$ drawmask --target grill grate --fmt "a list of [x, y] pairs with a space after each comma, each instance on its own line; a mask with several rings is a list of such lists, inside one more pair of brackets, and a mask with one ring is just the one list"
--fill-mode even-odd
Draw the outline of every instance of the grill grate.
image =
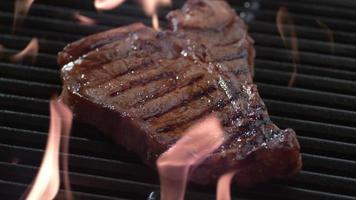
[[[356, 55], [356, 25], [355, 2], [348, 0], [320, 0], [291, 2], [286, 0], [260, 0], [230, 2], [249, 22], [250, 33], [256, 42], [256, 81], [274, 122], [282, 128], [291, 127], [296, 130], [301, 144], [304, 163], [303, 171], [294, 179], [286, 181], [276, 181], [257, 188], [241, 191], [234, 186], [232, 193], [235, 198], [258, 199], [356, 199], [356, 193]], [[143, 13], [140, 8], [130, 2], [113, 11], [97, 13], [93, 7], [92, 1], [51, 1], [39, 0], [34, 3], [28, 17], [24, 18], [23, 26], [17, 29], [16, 34], [12, 34], [13, 12], [14, 1], [4, 0], [0, 2], [0, 43], [6, 47], [0, 60], [0, 185], [0, 196], [4, 199], [18, 199], [28, 186], [38, 169], [47, 138], [48, 120], [48, 98], [60, 91], [60, 85], [56, 55], [67, 43], [78, 39], [86, 35], [139, 21], [149, 24], [150, 20]], [[69, 163], [73, 194], [78, 199], [146, 199], [150, 193], [160, 191], [156, 173], [145, 167], [136, 156], [113, 144], [92, 127], [75, 122], [70, 143]], [[287, 6], [295, 21], [300, 49], [300, 63], [294, 87], [286, 87], [293, 67], [290, 52], [285, 49], [275, 26], [276, 11], [281, 4]], [[34, 37], [39, 37], [40, 53], [35, 64], [26, 59], [22, 64], [12, 64], [6, 58], [24, 47]], [[187, 199], [214, 199], [214, 187], [191, 186]], [[94, 18], [99, 24], [92, 26], [81, 25], [74, 20], [73, 15], [79, 8], [81, 14]], [[324, 29], [318, 24], [317, 20], [328, 26], [333, 32], [333, 47], [328, 41]], [[174, 7], [182, 6], [183, 1], [174, 1]], [[64, 199], [64, 191], [60, 190], [58, 199]], [[160, 14], [161, 20], [168, 11], [163, 9]]]

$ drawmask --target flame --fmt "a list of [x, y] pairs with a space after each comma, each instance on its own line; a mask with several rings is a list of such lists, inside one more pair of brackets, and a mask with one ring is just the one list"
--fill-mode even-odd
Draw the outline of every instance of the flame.
[[68, 134], [70, 130], [72, 118], [72, 114], [68, 108], [63, 104], [55, 99], [50, 101], [50, 109], [51, 113], [50, 115], [51, 119], [50, 124], [48, 139], [44, 156], [37, 175], [31, 188], [25, 200], [46, 200], [53, 199], [56, 195], [59, 189], [60, 180], [59, 175], [59, 158], [60, 140], [61, 132]]
[[319, 20], [316, 20], [316, 21], [323, 30], [326, 35], [328, 40], [330, 43], [330, 47], [331, 53], [333, 53], [334, 55], [335, 49], [334, 34], [333, 32], [326, 24]]
[[284, 25], [288, 25], [289, 29], [287, 30], [290, 30], [288, 36], [290, 41], [290, 45], [292, 54], [293, 65], [293, 69], [290, 80], [289, 81], [288, 86], [293, 86], [296, 78], [297, 72], [297, 63], [299, 63], [299, 58], [298, 45], [297, 36], [292, 18], [290, 16], [287, 9], [284, 7], [280, 7], [278, 11], [276, 21], [277, 27], [282, 39], [285, 46], [287, 47], [288, 45], [286, 41], [286, 35], [284, 27]]
[[143, 9], [147, 15], [152, 17], [152, 25], [155, 30], [159, 30], [159, 21], [157, 13], [157, 7], [160, 6], [170, 6], [171, 4], [171, 0], [142, 0]]
[[24, 49], [10, 58], [11, 61], [16, 62], [20, 62], [27, 57], [32, 57], [32, 62], [34, 63], [38, 54], [39, 49], [39, 45], [38, 40], [37, 38], [32, 38], [32, 39]]
[[25, 17], [27, 15], [30, 8], [34, 1], [35, 0], [16, 0], [14, 8], [14, 18], [13, 27], [13, 31], [15, 31], [16, 27], [21, 25], [22, 23], [22, 17]]
[[95, 0], [94, 3], [95, 8], [98, 10], [111, 10], [119, 6], [126, 1], [124, 0]]
[[231, 181], [234, 176], [236, 172], [237, 171], [233, 171], [225, 174], [220, 177], [217, 184], [217, 200], [230, 200], [231, 198], [230, 191], [230, 187]]
[[5, 48], [4, 45], [0, 44], [0, 59], [2, 56], [3, 52]]
[[159, 22], [158, 15], [155, 13], [152, 17], [152, 27], [156, 30], [160, 30]]
[[61, 108], [59, 109], [61, 112], [62, 134], [62, 138], [61, 145], [63, 154], [62, 155], [62, 162], [63, 176], [63, 180], [65, 191], [66, 200], [70, 200], [73, 199], [71, 192], [70, 182], [68, 172], [68, 159], [70, 132], [72, 124], [73, 116], [73, 115], [69, 108], [63, 104], [61, 100], [58, 100], [57, 103]]
[[189, 128], [182, 138], [168, 150], [160, 156], [157, 162], [160, 177], [161, 187], [161, 200], [182, 200], [184, 196], [187, 179], [190, 167], [197, 165], [201, 162], [211, 153], [221, 145], [223, 141], [223, 131], [219, 121], [216, 117], [210, 116], [201, 122]]
[[15, 165], [19, 163], [20, 159], [19, 161], [19, 158], [15, 157], [11, 159], [10, 163]]
[[92, 25], [96, 24], [96, 21], [93, 19], [89, 17], [82, 15], [78, 12], [75, 12], [74, 15], [74, 19], [78, 21], [79, 21], [79, 23], [86, 25]]

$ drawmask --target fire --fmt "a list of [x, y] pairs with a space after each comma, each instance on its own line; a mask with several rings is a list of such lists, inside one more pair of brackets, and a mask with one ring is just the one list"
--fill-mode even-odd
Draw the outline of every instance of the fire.
[[98, 10], [111, 10], [119, 6], [126, 1], [124, 0], [95, 0], [94, 3], [95, 8]]
[[331, 54], [332, 53], [336, 52], [335, 51], [335, 49], [334, 34], [333, 32], [326, 24], [319, 20], [316, 20], [316, 21], [323, 30], [326, 35], [328, 40], [330, 43]]
[[14, 18], [13, 27], [13, 31], [15, 30], [17, 26], [20, 26], [22, 22], [21, 17], [25, 17], [27, 15], [30, 8], [34, 1], [35, 0], [16, 0], [14, 10]]
[[38, 55], [39, 47], [38, 39], [37, 38], [33, 38], [24, 49], [15, 55], [10, 58], [12, 62], [20, 62], [27, 57], [31, 57], [32, 58], [32, 62], [35, 62], [37, 55]]
[[159, 21], [157, 13], [157, 7], [160, 6], [170, 6], [171, 4], [171, 0], [142, 0], [143, 8], [145, 12], [147, 15], [152, 17], [152, 25], [155, 30], [159, 30]]
[[50, 109], [51, 113], [50, 116], [51, 118], [48, 139], [43, 159], [33, 184], [25, 200], [46, 200], [53, 199], [56, 195], [59, 189], [60, 180], [59, 175], [59, 159], [60, 139], [61, 133], [69, 134], [72, 118], [72, 114], [68, 108], [63, 104], [55, 99], [50, 101]]
[[152, 27], [156, 30], [160, 30], [159, 23], [159, 21], [157, 13], [156, 13], [152, 15]]
[[4, 45], [0, 44], [0, 58], [2, 58], [2, 55], [5, 48]]
[[63, 104], [61, 100], [59, 100], [56, 102], [61, 108], [60, 107], [61, 115], [62, 131], [61, 133], [63, 137], [61, 142], [62, 146], [61, 146], [63, 154], [62, 155], [62, 162], [63, 176], [63, 180], [65, 191], [66, 200], [70, 200], [73, 199], [70, 191], [71, 191], [70, 183], [69, 178], [68, 171], [68, 162], [69, 142], [70, 132], [72, 124], [73, 116], [73, 115], [69, 108]]
[[197, 165], [201, 162], [211, 153], [221, 145], [224, 139], [223, 135], [223, 131], [219, 121], [216, 117], [210, 116], [201, 122], [189, 128], [182, 138], [173, 146], [159, 157], [157, 164], [159, 172], [161, 185], [161, 200], [183, 200], [188, 176], [190, 167]]
[[225, 174], [220, 177], [217, 184], [217, 200], [230, 200], [231, 198], [230, 191], [230, 187], [231, 181], [234, 176], [236, 172], [237, 171], [233, 171]]
[[19, 163], [20, 159], [19, 161], [19, 158], [15, 157], [16, 158], [12, 158], [10, 162], [10, 163], [15, 165]]
[[298, 45], [297, 36], [292, 18], [290, 16], [287, 9], [285, 7], [281, 7], [278, 11], [276, 21], [277, 27], [282, 39], [285, 46], [287, 47], [288, 45], [286, 41], [285, 25], [288, 25], [288, 30], [290, 30], [287, 37], [289, 37], [293, 63], [293, 69], [291, 77], [289, 81], [288, 86], [293, 86], [296, 78], [297, 72], [297, 63], [299, 63], [299, 58]]
[[93, 19], [89, 17], [82, 15], [78, 12], [75, 12], [74, 15], [74, 19], [75, 19], [81, 23], [82, 24], [87, 25], [91, 25], [96, 24], [96, 21]]
[[[142, 5], [145, 12], [148, 16], [151, 16], [152, 20], [152, 27], [156, 30], [160, 30], [159, 23], [159, 21], [157, 13], [157, 7], [160, 6], [167, 6], [171, 5], [171, 0], [141, 0]], [[125, 0], [94, 0], [94, 5], [97, 10], [111, 10], [119, 6], [125, 2]], [[93, 24], [93, 22], [89, 17], [89, 21], [85, 16], [77, 16], [76, 14], [75, 18], [79, 21], [83, 22], [88, 25], [87, 21], [90, 24]]]

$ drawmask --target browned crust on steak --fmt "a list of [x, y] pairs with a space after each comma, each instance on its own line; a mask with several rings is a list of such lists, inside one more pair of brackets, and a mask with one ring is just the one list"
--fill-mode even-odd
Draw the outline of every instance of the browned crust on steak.
[[[300, 149], [295, 133], [292, 129], [281, 130], [271, 122], [264, 104], [258, 93], [257, 88], [252, 82], [254, 53], [253, 40], [247, 35], [245, 25], [236, 15], [226, 2], [218, 0], [189, 0], [182, 10], [171, 12], [168, 16], [172, 30], [158, 32], [141, 24], [134, 24], [90, 36], [69, 45], [59, 54], [58, 61], [62, 67], [63, 90], [62, 97], [65, 103], [71, 107], [77, 119], [94, 125], [120, 144], [140, 155], [143, 161], [154, 168], [157, 158], [180, 138], [186, 129], [212, 112], [220, 118], [225, 132], [223, 144], [199, 166], [191, 172], [191, 180], [205, 184], [213, 182], [222, 174], [237, 169], [236, 178], [238, 184], [248, 186], [274, 178], [290, 177], [301, 169]], [[213, 8], [222, 12], [214, 12]]]

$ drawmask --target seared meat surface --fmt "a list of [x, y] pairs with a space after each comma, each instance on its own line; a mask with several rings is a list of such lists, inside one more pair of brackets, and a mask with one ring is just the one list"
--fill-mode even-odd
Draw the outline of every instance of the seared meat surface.
[[172, 11], [167, 16], [170, 26], [168, 30], [158, 31], [138, 23], [89, 36], [69, 45], [59, 54], [58, 61], [62, 68], [63, 91], [61, 96], [66, 104], [72, 109], [77, 119], [94, 125], [111, 137], [118, 143], [137, 153], [145, 163], [153, 167], [157, 158], [180, 138], [186, 129], [211, 113], [215, 113], [220, 119], [224, 129], [224, 143], [198, 167], [192, 172], [191, 181], [204, 184], [214, 182], [222, 174], [232, 170], [238, 170], [235, 178], [238, 184], [248, 186], [274, 178], [290, 177], [301, 169], [300, 149], [295, 133], [292, 129], [281, 130], [270, 120], [265, 106], [252, 79], [254, 56], [253, 40], [247, 35], [246, 26], [224, 0], [188, 0], [181, 10]]

